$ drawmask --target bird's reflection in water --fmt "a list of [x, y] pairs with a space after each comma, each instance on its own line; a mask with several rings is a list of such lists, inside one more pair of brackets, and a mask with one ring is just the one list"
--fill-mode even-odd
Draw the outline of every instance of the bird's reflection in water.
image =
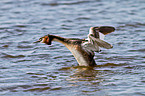
[[103, 82], [104, 81], [106, 77], [105, 76], [109, 77], [108, 76], [110, 75], [111, 77], [111, 74], [115, 74], [114, 68], [115, 69], [119, 67], [126, 65], [124, 64], [119, 64], [109, 63], [105, 63], [107, 64], [99, 65], [98, 65], [94, 67], [84, 67], [80, 66], [72, 67], [67, 67], [60, 69], [63, 70], [67, 70], [71, 71], [69, 70], [73, 71], [71, 76], [69, 77], [71, 78], [67, 78], [67, 82], [68, 80], [71, 84], [69, 85], [74, 86], [78, 86], [82, 84], [89, 85], [87, 84], [91, 85], [95, 85], [99, 86], [101, 82]]
[[72, 67], [64, 68], [61, 70], [65, 70], [69, 71], [67, 70], [71, 71], [72, 74], [69, 76], [70, 77], [66, 79], [68, 83], [67, 82], [67, 87], [72, 88], [74, 88], [75, 91], [82, 91], [82, 94], [90, 93], [102, 90], [103, 88], [101, 84], [102, 81], [103, 83], [104, 79], [103, 77], [102, 79], [103, 73], [103, 72], [97, 69], [97, 65], [96, 67], [89, 67], [75, 66], [77, 67]]
[[91, 77], [92, 78], [96, 77], [97, 74], [94, 67], [82, 67], [78, 66], [76, 67], [72, 67], [76, 69], [72, 76], [70, 77], [74, 78], [76, 77], [79, 78], [84, 78]]
[[66, 85], [68, 88], [71, 88], [77, 93], [81, 92], [81, 94], [85, 94], [85, 95], [87, 94], [88, 96], [92, 95], [95, 96], [92, 94], [96, 94], [96, 96], [107, 96], [106, 90], [108, 89], [108, 86], [105, 85], [109, 85], [105, 82], [109, 82], [107, 81], [111, 79], [110, 78], [116, 74], [118, 74], [116, 70], [120, 69], [120, 67], [123, 67], [127, 65], [125, 64], [117, 64], [111, 63], [108, 63], [104, 64], [98, 65], [94, 67], [83, 67], [79, 66], [73, 67], [66, 67], [61, 69], [71, 73], [71, 75], [67, 78], [66, 79], [67, 82]]

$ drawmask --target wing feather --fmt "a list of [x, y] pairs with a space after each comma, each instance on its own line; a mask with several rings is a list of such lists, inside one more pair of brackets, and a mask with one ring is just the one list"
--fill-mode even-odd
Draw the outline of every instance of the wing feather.
[[90, 34], [88, 37], [90, 39], [90, 43], [91, 43], [95, 46], [104, 47], [102, 48], [110, 49], [114, 47], [110, 44], [100, 39], [96, 38]]
[[103, 42], [105, 35], [100, 32], [96, 30], [95, 29], [95, 32], [93, 28], [95, 27], [91, 27], [89, 31], [88, 38], [87, 37], [86, 42], [83, 43], [82, 46], [86, 51], [92, 52], [93, 51], [100, 52], [100, 47], [108, 49], [110, 49], [114, 47], [110, 44], [104, 41]]

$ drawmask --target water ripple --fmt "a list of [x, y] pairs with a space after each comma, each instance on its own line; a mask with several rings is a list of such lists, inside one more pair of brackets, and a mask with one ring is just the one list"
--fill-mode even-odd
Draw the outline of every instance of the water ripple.
[[5, 59], [12, 58], [24, 58], [26, 56], [22, 55], [15, 55], [5, 54], [6, 53], [2, 54], [1, 58], [7, 58]]
[[[73, 94], [74, 96], [83, 95], [108, 96], [106, 95], [121, 96], [119, 95], [126, 96], [131, 95], [133, 96], [144, 95], [145, 78], [144, 76], [145, 70], [144, 41], [145, 20], [144, 18], [145, 8], [143, 0], [130, 0], [126, 1], [118, 0], [78, 0], [76, 1], [70, 0], [11, 0], [0, 0], [0, 19], [1, 23], [0, 28], [0, 87], [0, 95], [4, 95], [10, 96], [16, 93], [19, 95], [34, 95], [38, 96], [43, 95], [53, 95], [51, 96], [68, 95]], [[95, 53], [95, 60], [98, 65], [92, 68], [84, 67], [77, 66], [78, 64], [75, 59], [67, 48], [63, 45], [59, 43], [53, 42], [51, 46], [45, 45], [40, 43], [36, 44], [32, 43], [37, 40], [42, 36], [49, 34], [59, 35], [60, 36], [70, 38], [86, 38], [88, 33], [91, 26], [99, 26], [101, 25], [106, 25], [115, 26], [116, 31], [106, 36], [105, 40], [114, 46], [113, 49], [108, 50], [104, 49], [99, 53]], [[69, 89], [69, 92], [65, 91]]]

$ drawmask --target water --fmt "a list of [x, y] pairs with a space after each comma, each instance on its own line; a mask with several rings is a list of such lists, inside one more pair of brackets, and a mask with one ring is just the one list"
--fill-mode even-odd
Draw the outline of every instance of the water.
[[[3, 96], [68, 96], [145, 96], [145, 54], [145, 36], [144, 32], [145, 28], [145, 1], [143, 0], [72, 0], [29, 0], [1, 0], [0, 3], [0, 68], [0, 95]], [[95, 60], [98, 66], [94, 68], [90, 68], [82, 67], [77, 66], [77, 62], [67, 48], [65, 48], [62, 44], [54, 42], [51, 46], [49, 46], [42, 44], [33, 44], [33, 42], [37, 40], [41, 37], [47, 34], [51, 34], [58, 35], [64, 37], [83, 38], [87, 38], [88, 31], [91, 26], [99, 26], [102, 25], [110, 25], [115, 27], [117, 31], [106, 36], [105, 40], [112, 44], [114, 48], [109, 50], [103, 49], [101, 53], [96, 53]]]

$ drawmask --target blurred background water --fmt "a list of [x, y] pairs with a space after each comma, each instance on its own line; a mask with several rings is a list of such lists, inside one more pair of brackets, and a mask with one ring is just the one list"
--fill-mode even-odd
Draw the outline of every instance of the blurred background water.
[[[0, 96], [145, 96], [145, 35], [145, 0], [0, 0]], [[98, 66], [92, 69], [84, 67], [78, 67], [75, 59], [68, 49], [61, 44], [56, 42], [49, 46], [42, 44], [33, 44], [33, 42], [37, 40], [41, 37], [47, 34], [51, 34], [58, 35], [64, 37], [82, 38], [86, 38], [90, 27], [93, 26], [100, 26], [103, 25], [108, 25], [116, 27], [116, 31], [106, 36], [105, 40], [110, 43], [115, 47], [109, 50], [103, 49], [101, 53], [96, 53], [95, 60]]]

